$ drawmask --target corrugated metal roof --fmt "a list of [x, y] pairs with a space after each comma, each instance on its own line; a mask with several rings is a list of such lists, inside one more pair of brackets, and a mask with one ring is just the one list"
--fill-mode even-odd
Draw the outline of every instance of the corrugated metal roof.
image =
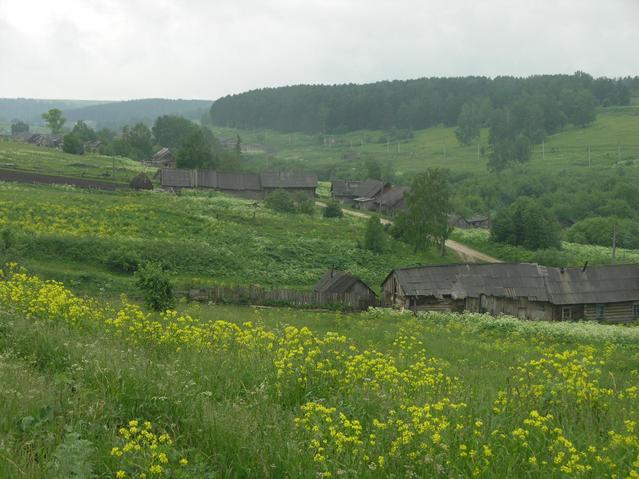
[[316, 188], [318, 181], [317, 176], [313, 174], [297, 172], [264, 172], [260, 174], [261, 187], [266, 188]]

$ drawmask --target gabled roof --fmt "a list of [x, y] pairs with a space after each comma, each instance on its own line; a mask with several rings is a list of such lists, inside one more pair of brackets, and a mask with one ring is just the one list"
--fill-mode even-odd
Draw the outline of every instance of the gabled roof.
[[384, 281], [394, 274], [399, 282], [400, 287], [406, 296], [432, 296], [438, 298], [449, 295], [454, 299], [462, 299], [468, 297], [478, 298], [481, 294], [497, 297], [526, 298], [532, 301], [546, 301], [556, 305], [609, 303], [633, 301], [639, 301], [639, 265], [590, 266], [586, 268], [553, 268], [532, 264], [494, 263], [496, 264], [465, 264], [434, 266], [424, 266], [393, 270]]
[[362, 280], [345, 272], [331, 269], [314, 285], [314, 291], [322, 293], [331, 293], [335, 294], [348, 292], [357, 282], [361, 283], [369, 289], [373, 295], [375, 294]]
[[584, 268], [549, 268], [547, 281], [551, 302], [555, 304], [586, 304], [607, 303], [631, 301], [639, 301], [639, 265], [608, 265], [606, 266], [589, 266]]
[[391, 274], [395, 274], [405, 295], [410, 296], [432, 296], [438, 298], [448, 295], [454, 299], [462, 299], [468, 297], [479, 298], [481, 294], [498, 297], [524, 297], [534, 301], [549, 301], [544, 279], [545, 275], [545, 268], [534, 264], [521, 264], [495, 263], [493, 264], [465, 264], [415, 267], [394, 270]]
[[353, 195], [357, 198], [373, 198], [382, 192], [386, 184], [382, 181], [378, 180], [370, 180], [370, 179], [362, 182], [353, 189]]
[[335, 180], [331, 182], [331, 191], [334, 196], [351, 196], [354, 194], [354, 190], [362, 183], [358, 181]]
[[410, 187], [393, 187], [381, 195], [380, 202], [384, 205], [393, 207], [394, 206], [401, 201], [410, 190]]
[[154, 154], [150, 160], [152, 162], [170, 161], [174, 161], [175, 157], [169, 148], [164, 147]]
[[318, 181], [317, 176], [313, 174], [297, 172], [264, 172], [260, 174], [260, 180], [262, 188], [316, 188]]
[[226, 172], [217, 172], [217, 187], [221, 189], [230, 190], [261, 190], [260, 181], [260, 177], [258, 174], [250, 173]]

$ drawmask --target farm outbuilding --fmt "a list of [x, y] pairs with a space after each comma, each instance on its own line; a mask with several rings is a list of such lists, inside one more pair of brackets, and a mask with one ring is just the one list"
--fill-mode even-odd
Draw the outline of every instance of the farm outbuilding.
[[449, 218], [449, 224], [450, 226], [462, 229], [489, 229], [491, 225], [490, 218], [485, 215], [476, 215], [465, 217], [458, 215], [451, 215]]
[[496, 315], [504, 314], [531, 320], [595, 320], [611, 322], [629, 322], [639, 317], [639, 265], [596, 266], [585, 268], [553, 268], [532, 264], [519, 264], [497, 263], [493, 264], [468, 264], [414, 267], [393, 270], [382, 283], [383, 305], [422, 311], [478, 312]]
[[176, 164], [176, 158], [169, 148], [164, 147], [156, 153], [147, 161], [144, 163], [148, 166], [156, 167], [161, 168], [175, 168]]
[[306, 195], [311, 199], [315, 198], [318, 181], [317, 175], [300, 172], [264, 172], [260, 174], [260, 180], [261, 186], [264, 191], [265, 195], [277, 189], [281, 189], [293, 194], [297, 193]]
[[228, 172], [217, 172], [217, 184], [216, 189], [225, 193], [232, 194], [243, 198], [257, 200], [264, 198], [264, 193], [261, 187], [259, 175], [254, 173]]
[[350, 294], [358, 297], [360, 303], [365, 303], [371, 305], [377, 304], [377, 296], [371, 288], [359, 278], [346, 272], [333, 269], [329, 269], [314, 287], [314, 292], [329, 294]]

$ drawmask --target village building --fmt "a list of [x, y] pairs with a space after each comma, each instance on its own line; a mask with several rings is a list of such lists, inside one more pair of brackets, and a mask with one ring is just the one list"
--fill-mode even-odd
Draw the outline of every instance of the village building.
[[176, 158], [169, 148], [163, 147], [149, 159], [145, 163], [145, 165], [153, 167], [162, 168], [175, 168], [176, 164]]
[[406, 209], [406, 195], [411, 189], [407, 187], [392, 187], [386, 191], [380, 196], [379, 203], [379, 212], [384, 215], [390, 216], [394, 216], [398, 213]]
[[277, 189], [282, 189], [287, 191], [292, 194], [302, 194], [307, 196], [311, 199], [315, 198], [318, 181], [316, 174], [312, 174], [297, 172], [264, 172], [260, 174], [260, 180], [261, 186], [264, 191], [265, 195]]
[[317, 176], [313, 174], [290, 172], [255, 173], [235, 172], [226, 172], [211, 170], [198, 170], [161, 168], [160, 180], [163, 187], [172, 188], [212, 188], [230, 194], [250, 199], [259, 200], [264, 199], [268, 193], [278, 189], [282, 189], [292, 194], [303, 194], [314, 200], [318, 181]]
[[467, 217], [464, 217], [460, 215], [451, 215], [448, 222], [449, 226], [458, 228], [463, 229], [489, 229], [491, 225], [490, 218], [484, 215], [475, 215]]
[[377, 301], [377, 296], [371, 288], [359, 278], [348, 273], [331, 268], [314, 286], [314, 292], [326, 294], [347, 294], [356, 296], [359, 304], [374, 305]]
[[594, 266], [581, 268], [553, 268], [532, 264], [495, 263], [491, 264], [463, 264], [406, 268], [393, 270], [382, 283], [382, 300], [384, 305], [420, 311], [475, 312], [497, 315], [503, 314], [531, 320], [595, 320], [609, 322], [628, 322], [639, 318], [639, 265]]
[[391, 188], [391, 184], [378, 180], [367, 179], [363, 181], [350, 181], [336, 180], [332, 182], [331, 189], [332, 198], [346, 205], [365, 210], [374, 210], [378, 208], [379, 198], [383, 193]]

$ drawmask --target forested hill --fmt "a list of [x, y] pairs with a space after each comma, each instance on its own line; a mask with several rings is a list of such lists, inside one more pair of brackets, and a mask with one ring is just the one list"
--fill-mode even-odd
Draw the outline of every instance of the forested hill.
[[255, 90], [218, 99], [211, 107], [211, 119], [215, 125], [242, 128], [268, 128], [284, 132], [302, 131], [309, 133], [340, 133], [362, 129], [422, 129], [441, 124], [448, 126], [456, 125], [465, 105], [468, 114], [480, 116], [486, 124], [493, 110], [515, 105], [519, 102], [538, 105], [543, 111], [529, 113], [541, 117], [545, 130], [549, 133], [567, 123], [579, 123], [580, 110], [590, 110], [596, 105], [608, 106], [629, 104], [633, 90], [639, 89], [639, 77], [619, 79], [598, 78], [579, 72], [573, 75], [541, 75], [524, 78], [508, 77], [488, 78], [484, 77], [430, 78], [401, 81], [388, 81], [359, 85], [302, 85]]
[[0, 99], [0, 120], [8, 121], [17, 120], [36, 124], [42, 121], [41, 114], [52, 108], [60, 108], [68, 122], [74, 123], [79, 120], [95, 122], [98, 127], [107, 127], [116, 129], [126, 124], [132, 125], [140, 121], [151, 125], [158, 116], [167, 115], [178, 115], [193, 120], [200, 120], [208, 111], [212, 102], [208, 100], [141, 99], [122, 101], [108, 101], [51, 100], [29, 99]]

